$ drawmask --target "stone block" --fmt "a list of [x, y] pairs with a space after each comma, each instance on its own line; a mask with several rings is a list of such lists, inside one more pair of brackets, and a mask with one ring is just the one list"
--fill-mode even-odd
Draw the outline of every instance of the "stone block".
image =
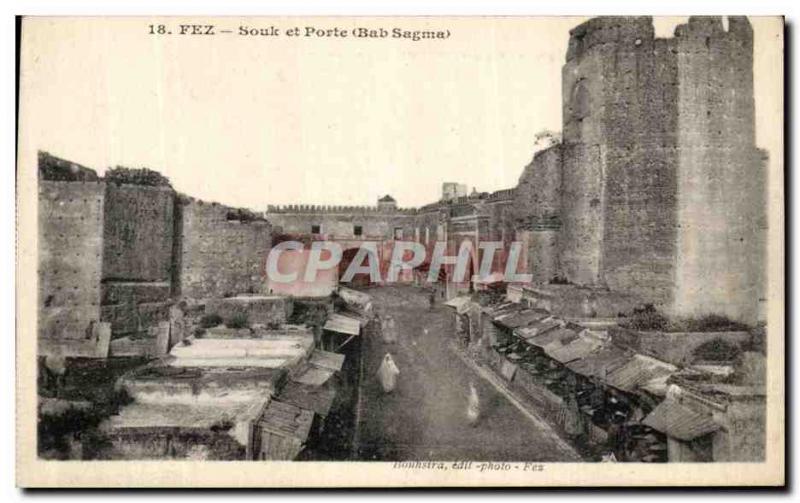
[[206, 305], [206, 312], [220, 315], [226, 322], [235, 316], [246, 315], [249, 325], [260, 324], [265, 325], [286, 323], [291, 307], [291, 301], [285, 297], [273, 296], [255, 296], [243, 295], [241, 296], [209, 300]]

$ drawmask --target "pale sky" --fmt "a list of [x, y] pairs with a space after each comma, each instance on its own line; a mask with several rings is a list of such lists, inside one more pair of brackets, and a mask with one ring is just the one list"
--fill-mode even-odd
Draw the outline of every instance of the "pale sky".
[[[542, 129], [561, 130], [561, 73], [570, 29], [581, 22], [582, 18], [418, 18], [206, 18], [26, 19], [23, 31], [20, 118], [21, 150], [43, 150], [103, 172], [107, 166], [150, 167], [168, 176], [177, 190], [205, 200], [264, 210], [267, 204], [295, 203], [373, 205], [382, 194], [391, 193], [402, 207], [422, 205], [439, 199], [442, 182], [451, 181], [488, 191], [512, 187], [532, 155], [534, 135]], [[759, 147], [769, 149], [772, 163], [782, 154], [782, 78], [775, 73], [782, 62], [779, 21], [773, 18], [751, 18], [755, 33], [755, 87]], [[279, 28], [283, 32], [293, 27], [359, 27], [451, 30], [447, 40], [337, 39], [270, 37], [149, 35], [149, 24], [165, 23], [177, 34], [179, 24], [191, 22], [237, 31], [239, 26]], [[656, 19], [656, 36], [669, 36], [679, 19]]]

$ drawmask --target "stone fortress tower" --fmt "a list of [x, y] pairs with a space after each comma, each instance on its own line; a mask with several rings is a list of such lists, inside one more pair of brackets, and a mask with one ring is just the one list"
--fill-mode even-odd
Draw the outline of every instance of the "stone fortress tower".
[[533, 222], [534, 236], [532, 242], [533, 263], [546, 266], [545, 276], [560, 276], [573, 283], [635, 293], [672, 314], [685, 317], [715, 312], [746, 321], [756, 320], [765, 280], [766, 188], [766, 154], [755, 146], [753, 78], [753, 35], [750, 23], [743, 17], [729, 18], [726, 27], [720, 17], [694, 17], [676, 28], [674, 38], [655, 38], [651, 18], [607, 18], [592, 19], [572, 29], [562, 77], [563, 101], [563, 142], [537, 154], [521, 177], [517, 196], [522, 218]]

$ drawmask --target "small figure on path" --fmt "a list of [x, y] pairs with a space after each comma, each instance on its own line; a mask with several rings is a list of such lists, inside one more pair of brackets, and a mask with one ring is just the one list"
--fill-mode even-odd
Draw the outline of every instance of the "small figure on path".
[[467, 409], [467, 419], [469, 424], [473, 427], [477, 425], [480, 415], [480, 401], [477, 390], [473, 382], [469, 382], [469, 393]]
[[[427, 328], [423, 328], [423, 336], [426, 340], [428, 338], [429, 332]], [[412, 336], [412, 346], [416, 346], [417, 344], [417, 338], [416, 336]]]
[[397, 339], [395, 321], [393, 317], [389, 314], [384, 321], [382, 328], [382, 335], [384, 342], [391, 344], [391, 343], [395, 343]]
[[390, 393], [395, 389], [397, 382], [397, 377], [400, 372], [395, 363], [390, 353], [386, 353], [378, 370], [378, 377], [385, 393]]

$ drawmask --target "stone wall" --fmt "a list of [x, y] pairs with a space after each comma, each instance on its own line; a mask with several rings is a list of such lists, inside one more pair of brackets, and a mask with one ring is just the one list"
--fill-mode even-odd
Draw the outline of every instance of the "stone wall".
[[[319, 234], [327, 239], [337, 240], [358, 238], [370, 240], [383, 240], [394, 239], [396, 229], [401, 229], [399, 235], [408, 240], [414, 239], [414, 213], [409, 211], [380, 211], [376, 208], [368, 207], [336, 207], [330, 210], [296, 210], [267, 211], [265, 217], [276, 230], [280, 228], [281, 233], [289, 235], [311, 235], [313, 226], [319, 226]], [[356, 226], [361, 228], [360, 237], [356, 233]]]
[[155, 187], [136, 185], [119, 185], [112, 183], [107, 186], [104, 222], [103, 280], [108, 281], [170, 281], [172, 264], [174, 191], [167, 187]]
[[764, 395], [759, 396], [750, 396], [732, 400], [728, 405], [725, 417], [725, 429], [715, 434], [713, 445], [713, 457], [716, 462], [763, 462], [766, 457], [766, 401]]
[[[754, 144], [754, 107], [752, 77], [752, 30], [746, 18], [731, 18], [726, 32], [720, 18], [691, 18], [688, 24], [677, 27], [674, 39], [655, 39], [650, 18], [610, 18], [595, 18], [573, 29], [562, 75], [563, 96], [562, 195], [559, 267], [567, 280], [634, 293], [678, 316], [718, 313], [752, 323], [757, 317], [759, 302], [763, 297], [766, 218], [765, 179], [765, 156]], [[521, 190], [530, 193], [529, 185], [521, 179]]]
[[139, 333], [168, 319], [173, 262], [174, 220], [173, 216], [175, 193], [171, 188], [139, 185], [108, 183], [106, 191], [103, 233], [104, 237], [103, 258], [102, 305], [101, 319], [110, 323], [115, 336], [122, 334]]
[[222, 205], [194, 200], [182, 200], [178, 207], [180, 241], [177, 260], [179, 274], [177, 279], [180, 296], [192, 298], [226, 297], [242, 293], [262, 293], [264, 289], [264, 276], [266, 259], [271, 246], [271, 224], [263, 220], [242, 220], [228, 219], [235, 215], [234, 209]]
[[677, 65], [680, 78], [677, 104], [679, 161], [677, 200], [677, 218], [679, 227], [675, 300], [671, 310], [678, 315], [697, 315], [714, 312], [745, 321], [754, 321], [758, 316], [758, 299], [763, 297], [766, 220], [766, 155], [755, 147], [752, 57], [752, 28], [745, 18], [730, 18], [728, 31], [724, 31], [720, 18], [693, 18], [676, 30]]
[[561, 214], [562, 227], [559, 242], [559, 256], [560, 270], [567, 279], [577, 284], [602, 284], [601, 265], [601, 256], [603, 231], [603, 210], [601, 204], [604, 198], [600, 146], [587, 147], [583, 145], [564, 145], [562, 195], [564, 203]]
[[157, 326], [159, 322], [169, 320], [169, 309], [172, 304], [170, 282], [126, 282], [114, 281], [101, 284], [101, 320], [110, 323], [114, 337], [126, 334], [146, 333], [149, 328]]
[[74, 339], [88, 339], [91, 323], [100, 319], [102, 261], [103, 245], [103, 216], [106, 184], [99, 182], [74, 182], [41, 180], [39, 184], [38, 213], [38, 334], [39, 338]]
[[[667, 45], [655, 39], [650, 18], [598, 18], [573, 29], [570, 50], [563, 74], [565, 98], [564, 134], [565, 232], [564, 239], [565, 271], [568, 278], [578, 283], [596, 284], [645, 295], [657, 302], [669, 299], [674, 242], [674, 130], [676, 122], [674, 110], [675, 71]], [[592, 250], [582, 251], [577, 248], [589, 242]]]
[[242, 296], [216, 299], [212, 299], [206, 304], [205, 312], [219, 315], [227, 323], [238, 316], [246, 320], [248, 327], [266, 327], [285, 324], [292, 311], [292, 300], [282, 296], [246, 295]]
[[559, 277], [558, 252], [558, 231], [554, 230], [521, 230], [516, 232], [516, 240], [521, 243], [526, 254], [524, 261], [525, 270], [520, 272], [532, 274], [532, 282], [538, 284], [544, 284]]
[[511, 211], [514, 215], [517, 240], [523, 243], [526, 254], [525, 260], [526, 272], [532, 273], [534, 283], [545, 283], [560, 276], [558, 245], [558, 238], [561, 227], [560, 211], [562, 199], [562, 152], [561, 145], [556, 145], [547, 149], [537, 152], [532, 161], [524, 170], [520, 177]]
[[609, 333], [616, 343], [622, 346], [628, 347], [640, 353], [648, 355], [679, 366], [687, 366], [695, 362], [693, 353], [702, 345], [715, 340], [721, 340], [745, 348], [752, 342], [752, 336], [748, 332], [742, 331], [707, 332], [672, 332], [650, 331], [638, 331], [622, 328], [612, 328]]
[[[336, 289], [339, 283], [339, 275], [340, 269], [339, 265], [318, 270], [312, 281], [305, 281], [305, 276], [311, 252], [308, 248], [301, 250], [286, 250], [282, 251], [277, 261], [277, 270], [287, 275], [294, 271], [298, 274], [296, 280], [287, 282], [274, 281], [269, 278], [265, 279], [265, 292], [271, 295], [283, 295], [295, 297], [326, 297], [331, 295]], [[330, 258], [329, 252], [325, 251], [321, 255], [322, 261]]]
[[442, 225], [442, 212], [437, 208], [424, 211], [420, 211], [414, 220], [414, 225], [419, 235], [419, 242], [425, 245], [429, 255], [432, 251], [435, 243], [443, 233], [440, 229]]
[[540, 219], [559, 214], [561, 208], [562, 172], [561, 145], [555, 145], [549, 148], [537, 152], [531, 162], [524, 169], [519, 179], [513, 205], [516, 218], [524, 219], [532, 217]]

